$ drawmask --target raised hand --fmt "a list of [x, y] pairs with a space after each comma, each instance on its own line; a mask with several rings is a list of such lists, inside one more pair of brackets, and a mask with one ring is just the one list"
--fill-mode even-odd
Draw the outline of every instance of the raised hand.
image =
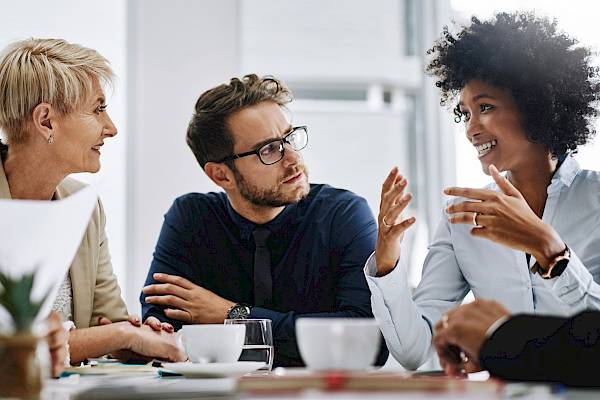
[[473, 200], [450, 205], [446, 211], [450, 214], [449, 222], [453, 224], [461, 224], [474, 225], [470, 232], [475, 236], [484, 238], [533, 255], [542, 268], [546, 267], [554, 257], [564, 251], [565, 245], [556, 231], [550, 225], [543, 222], [530, 207], [520, 192], [509, 181], [501, 175], [494, 165], [490, 165], [489, 170], [491, 175], [501, 191], [454, 187], [445, 189], [444, 193], [448, 195], [463, 197]]
[[409, 182], [399, 173], [398, 168], [394, 167], [391, 171], [382, 185], [380, 207], [378, 222], [379, 228], [375, 256], [378, 272], [378, 276], [383, 276], [390, 272], [395, 266], [400, 256], [401, 244], [405, 232], [415, 221], [414, 217], [403, 219], [402, 213], [406, 208], [412, 198], [412, 193], [404, 193]]

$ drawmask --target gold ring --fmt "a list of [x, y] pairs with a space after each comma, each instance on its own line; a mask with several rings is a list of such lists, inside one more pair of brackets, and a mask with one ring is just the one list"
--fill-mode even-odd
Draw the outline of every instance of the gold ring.
[[382, 222], [385, 227], [390, 228], [394, 226], [395, 225], [391, 225], [386, 222], [386, 220], [385, 215], [382, 219]]
[[442, 317], [442, 325], [443, 329], [447, 329], [449, 321], [449, 318], [446, 313]]
[[477, 216], [480, 214], [478, 212], [474, 212], [473, 215], [473, 224], [474, 226], [478, 226], [477, 220]]

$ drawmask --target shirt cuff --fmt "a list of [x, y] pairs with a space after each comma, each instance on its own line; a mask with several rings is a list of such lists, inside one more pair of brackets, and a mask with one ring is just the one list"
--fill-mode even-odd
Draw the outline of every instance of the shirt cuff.
[[552, 287], [557, 296], [569, 306], [573, 306], [578, 305], [588, 292], [590, 288], [590, 286], [594, 284], [592, 276], [588, 270], [574, 252], [571, 251], [571, 257], [567, 266], [561, 275], [557, 277]]
[[383, 276], [379, 277], [377, 276], [378, 270], [376, 263], [375, 251], [373, 252], [366, 261], [364, 269], [365, 276], [368, 278], [374, 278], [378, 280], [380, 279], [384, 279], [392, 274], [399, 269], [400, 259], [396, 262], [396, 264], [393, 269], [387, 274]]

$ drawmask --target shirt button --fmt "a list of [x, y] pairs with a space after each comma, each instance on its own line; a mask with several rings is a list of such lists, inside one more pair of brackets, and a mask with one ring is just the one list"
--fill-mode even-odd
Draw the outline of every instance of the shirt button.
[[397, 285], [396, 283], [393, 283], [389, 284], [389, 287], [393, 289], [394, 289], [398, 286]]

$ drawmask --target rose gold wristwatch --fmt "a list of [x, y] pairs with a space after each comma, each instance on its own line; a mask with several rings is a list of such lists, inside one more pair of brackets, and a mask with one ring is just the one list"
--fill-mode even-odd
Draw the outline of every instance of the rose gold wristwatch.
[[568, 265], [571, 255], [570, 249], [565, 244], [565, 250], [557, 255], [553, 260], [551, 260], [546, 270], [542, 269], [538, 262], [535, 263], [531, 269], [532, 273], [539, 273], [542, 278], [546, 279], [550, 279], [561, 275]]

